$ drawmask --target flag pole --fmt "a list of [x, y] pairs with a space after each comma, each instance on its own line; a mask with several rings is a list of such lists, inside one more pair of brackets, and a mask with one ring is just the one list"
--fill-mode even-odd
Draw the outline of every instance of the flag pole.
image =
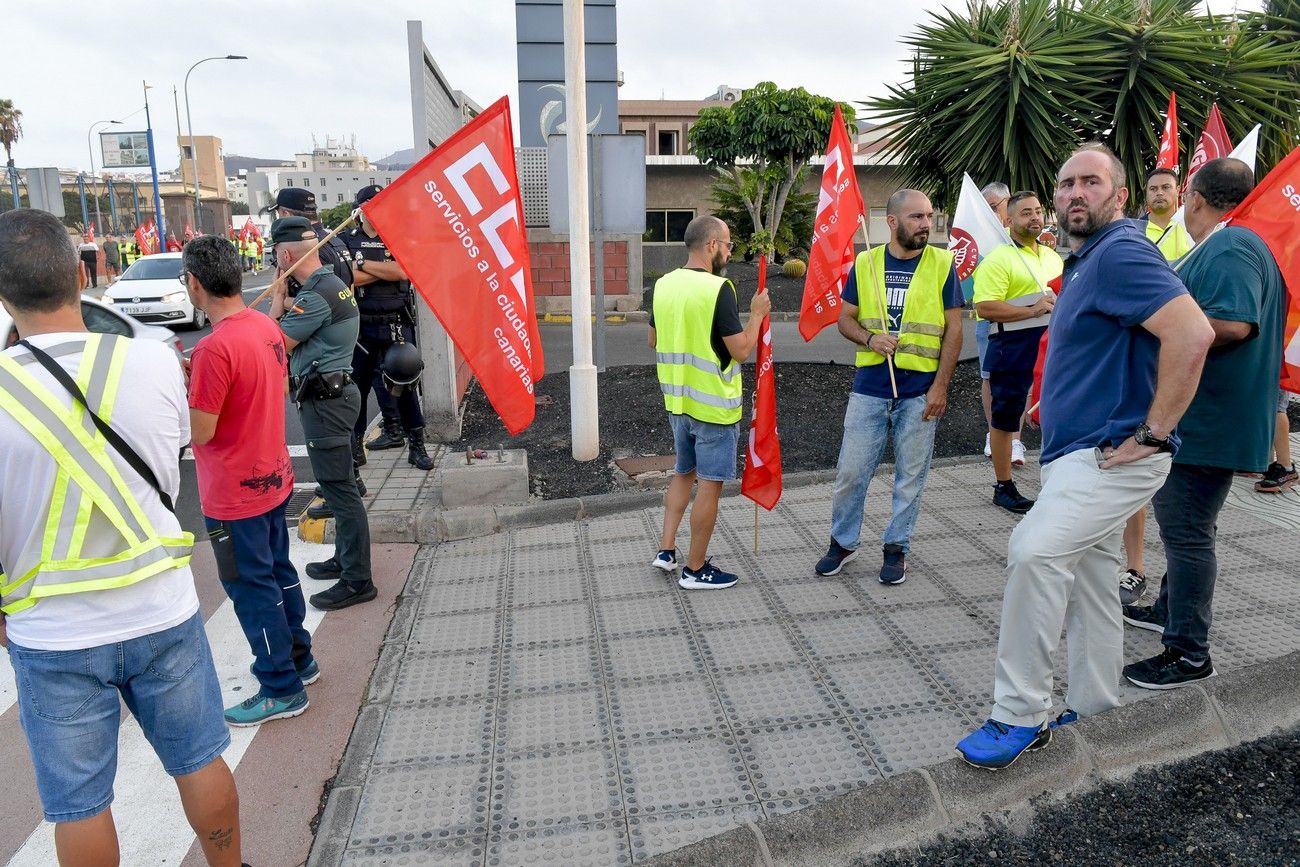
[[759, 505], [756, 501], [754, 504], [754, 531], [753, 554], [759, 554], [759, 516], [760, 510]]
[[[876, 293], [876, 297], [879, 304], [882, 324], [885, 333], [889, 334], [887, 307], [882, 287], [876, 278], [876, 273], [874, 267], [869, 267], [869, 274]], [[888, 369], [893, 397], [898, 399], [898, 393], [895, 372], [892, 355], [884, 355]], [[869, 238], [869, 231], [865, 215], [860, 215], [859, 224], [862, 229], [868, 254], [872, 249]]]
[[[359, 208], [353, 210], [351, 214], [328, 234], [322, 238], [309, 250], [303, 256], [309, 256], [335, 237], [346, 227], [355, 221], [360, 216], [361, 212]], [[266, 298], [268, 297], [276, 285], [287, 279], [288, 273], [282, 273], [271, 282], [260, 295], [247, 306], [254, 308]]]

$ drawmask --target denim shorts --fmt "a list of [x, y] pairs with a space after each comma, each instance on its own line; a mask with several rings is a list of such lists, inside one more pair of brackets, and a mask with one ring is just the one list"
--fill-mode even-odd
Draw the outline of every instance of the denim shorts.
[[45, 819], [53, 823], [79, 821], [99, 814], [111, 805], [116, 771], [121, 702], [125, 702], [169, 775], [176, 777], [196, 772], [218, 758], [231, 741], [224, 719], [220, 686], [199, 612], [190, 619], [170, 629], [126, 641], [86, 649], [51, 651], [26, 649], [9, 642], [9, 655], [15, 672], [21, 723], [28, 741]]
[[1289, 392], [1280, 388], [1277, 407], [1277, 413], [1287, 413], [1293, 395]]
[[981, 319], [977, 321], [975, 330], [980, 371], [982, 379], [987, 380], [990, 378], [990, 373], [985, 367], [985, 361], [988, 347], [990, 326], [990, 321]]
[[687, 415], [669, 414], [674, 436], [674, 445], [676, 457], [675, 472], [684, 475], [696, 470], [699, 479], [713, 481], [726, 481], [736, 478], [739, 423], [727, 425], [703, 422]]

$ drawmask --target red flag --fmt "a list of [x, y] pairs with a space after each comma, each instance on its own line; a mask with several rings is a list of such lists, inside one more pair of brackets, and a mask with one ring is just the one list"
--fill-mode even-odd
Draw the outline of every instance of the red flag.
[[1281, 375], [1281, 388], [1294, 393], [1300, 393], [1300, 237], [1297, 233], [1297, 226], [1300, 222], [1300, 147], [1281, 161], [1239, 205], [1224, 217], [1227, 223], [1245, 227], [1256, 233], [1268, 246], [1284, 278], [1289, 300], [1284, 331], [1284, 352]]
[[1207, 161], [1228, 156], [1232, 149], [1232, 144], [1216, 104], [1212, 105], [1205, 127], [1191, 160], [1183, 187], [1183, 192], [1185, 192], [1192, 178]]
[[1179, 164], [1179, 150], [1177, 117], [1176, 94], [1171, 91], [1170, 99], [1166, 114], [1160, 147], [1156, 164], [1156, 168], [1168, 168], [1177, 171]]
[[184, 229], [183, 235], [186, 242], [193, 240], [196, 236], [190, 224], [186, 223]]
[[854, 262], [853, 241], [864, 208], [853, 165], [853, 146], [846, 129], [841, 110], [837, 102], [827, 148], [799, 319], [799, 331], [805, 341], [809, 341], [824, 328], [837, 321], [840, 310], [839, 290]]
[[512, 436], [530, 425], [535, 413], [534, 385], [544, 372], [543, 355], [534, 308], [529, 255], [514, 154], [508, 98], [503, 97], [361, 207], [364, 213], [444, 327], [482, 385], [485, 393]]
[[[771, 341], [770, 317], [764, 317], [759, 334], [756, 364], [756, 380], [754, 394], [754, 407], [749, 434], [746, 463], [742, 478], [741, 493], [769, 511], [779, 502], [782, 491], [782, 473], [780, 443], [776, 419], [776, 400]], [[760, 293], [766, 291], [766, 256], [760, 256], [758, 267]]]
[[86, 242], [93, 243], [95, 239], [95, 229], [93, 224], [90, 224], [87, 230], [86, 235]]
[[143, 224], [138, 226], [134, 233], [135, 242], [140, 252], [140, 255], [148, 255], [151, 251], [150, 241], [148, 234], [147, 225]]
[[[1034, 423], [1040, 423], [1039, 405], [1041, 398], [1043, 373], [1048, 345], [1048, 331], [1045, 330], [1040, 338], [1037, 356], [1033, 371], [1033, 378], [1029, 401], [1031, 409], [1029, 414]], [[1058, 276], [1047, 282], [1047, 286], [1059, 296], [1062, 288], [1062, 277]]]

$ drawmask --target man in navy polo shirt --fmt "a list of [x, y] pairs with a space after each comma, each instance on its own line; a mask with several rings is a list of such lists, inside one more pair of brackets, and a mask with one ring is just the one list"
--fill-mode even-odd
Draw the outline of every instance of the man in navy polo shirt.
[[[1094, 144], [1074, 153], [1059, 171], [1054, 206], [1070, 236], [1071, 254], [1065, 262], [1062, 291], [1053, 312], [1041, 403], [1043, 435], [1041, 494], [1036, 504], [1011, 534], [991, 719], [956, 746], [967, 763], [992, 770], [1007, 767], [1024, 752], [1047, 746], [1054, 726], [1117, 706], [1123, 635], [1116, 581], [1123, 525], [1163, 484], [1179, 442], [1173, 430], [1192, 398], [1214, 333], [1205, 316], [1158, 251], [1122, 213], [1128, 198], [1123, 165], [1109, 150]], [[1052, 702], [1053, 652], [1068, 624], [1068, 707], [1051, 726], [1045, 725]]]

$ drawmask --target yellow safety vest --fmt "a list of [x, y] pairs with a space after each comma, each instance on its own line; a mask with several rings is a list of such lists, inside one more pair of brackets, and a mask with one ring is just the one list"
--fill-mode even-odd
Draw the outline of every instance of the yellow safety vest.
[[[0, 577], [0, 611], [9, 616], [30, 607], [44, 597], [124, 587], [189, 563], [194, 535], [163, 536], [153, 526], [109, 457], [109, 444], [77, 401], [68, 407], [23, 368], [36, 362], [32, 355], [22, 359], [0, 354], [0, 410], [14, 418], [57, 462], [57, 471], [48, 502], [43, 535], [33, 539]], [[127, 339], [112, 335], [90, 334], [83, 345], [71, 342], [48, 352], [54, 356], [80, 351], [84, 353], [75, 378], [90, 405], [110, 424], [128, 346]], [[106, 522], [119, 534], [109, 551], [103, 550]], [[93, 553], [85, 550], [86, 534], [93, 521], [97, 529]]]
[[[905, 297], [894, 362], [897, 368], [921, 372], [934, 372], [938, 370], [941, 344], [945, 328], [943, 289], [952, 267], [953, 255], [948, 251], [927, 245], [923, 250]], [[885, 333], [887, 313], [882, 307], [884, 294], [885, 244], [861, 253], [855, 259], [854, 273], [858, 296], [858, 319], [863, 328], [874, 333]], [[884, 363], [885, 356], [861, 346], [856, 354], [856, 366], [865, 367]]]
[[742, 410], [742, 378], [740, 364], [730, 357], [721, 365], [711, 342], [712, 325], [719, 292], [726, 283], [725, 278], [704, 272], [680, 268], [660, 278], [654, 287], [653, 306], [658, 377], [668, 413], [687, 415], [705, 423], [734, 424], [740, 421]]
[[1186, 229], [1181, 223], [1171, 222], [1166, 228], [1162, 228], [1148, 219], [1145, 228], [1146, 237], [1154, 243], [1168, 262], [1172, 262], [1180, 258], [1191, 250], [1194, 245]]

